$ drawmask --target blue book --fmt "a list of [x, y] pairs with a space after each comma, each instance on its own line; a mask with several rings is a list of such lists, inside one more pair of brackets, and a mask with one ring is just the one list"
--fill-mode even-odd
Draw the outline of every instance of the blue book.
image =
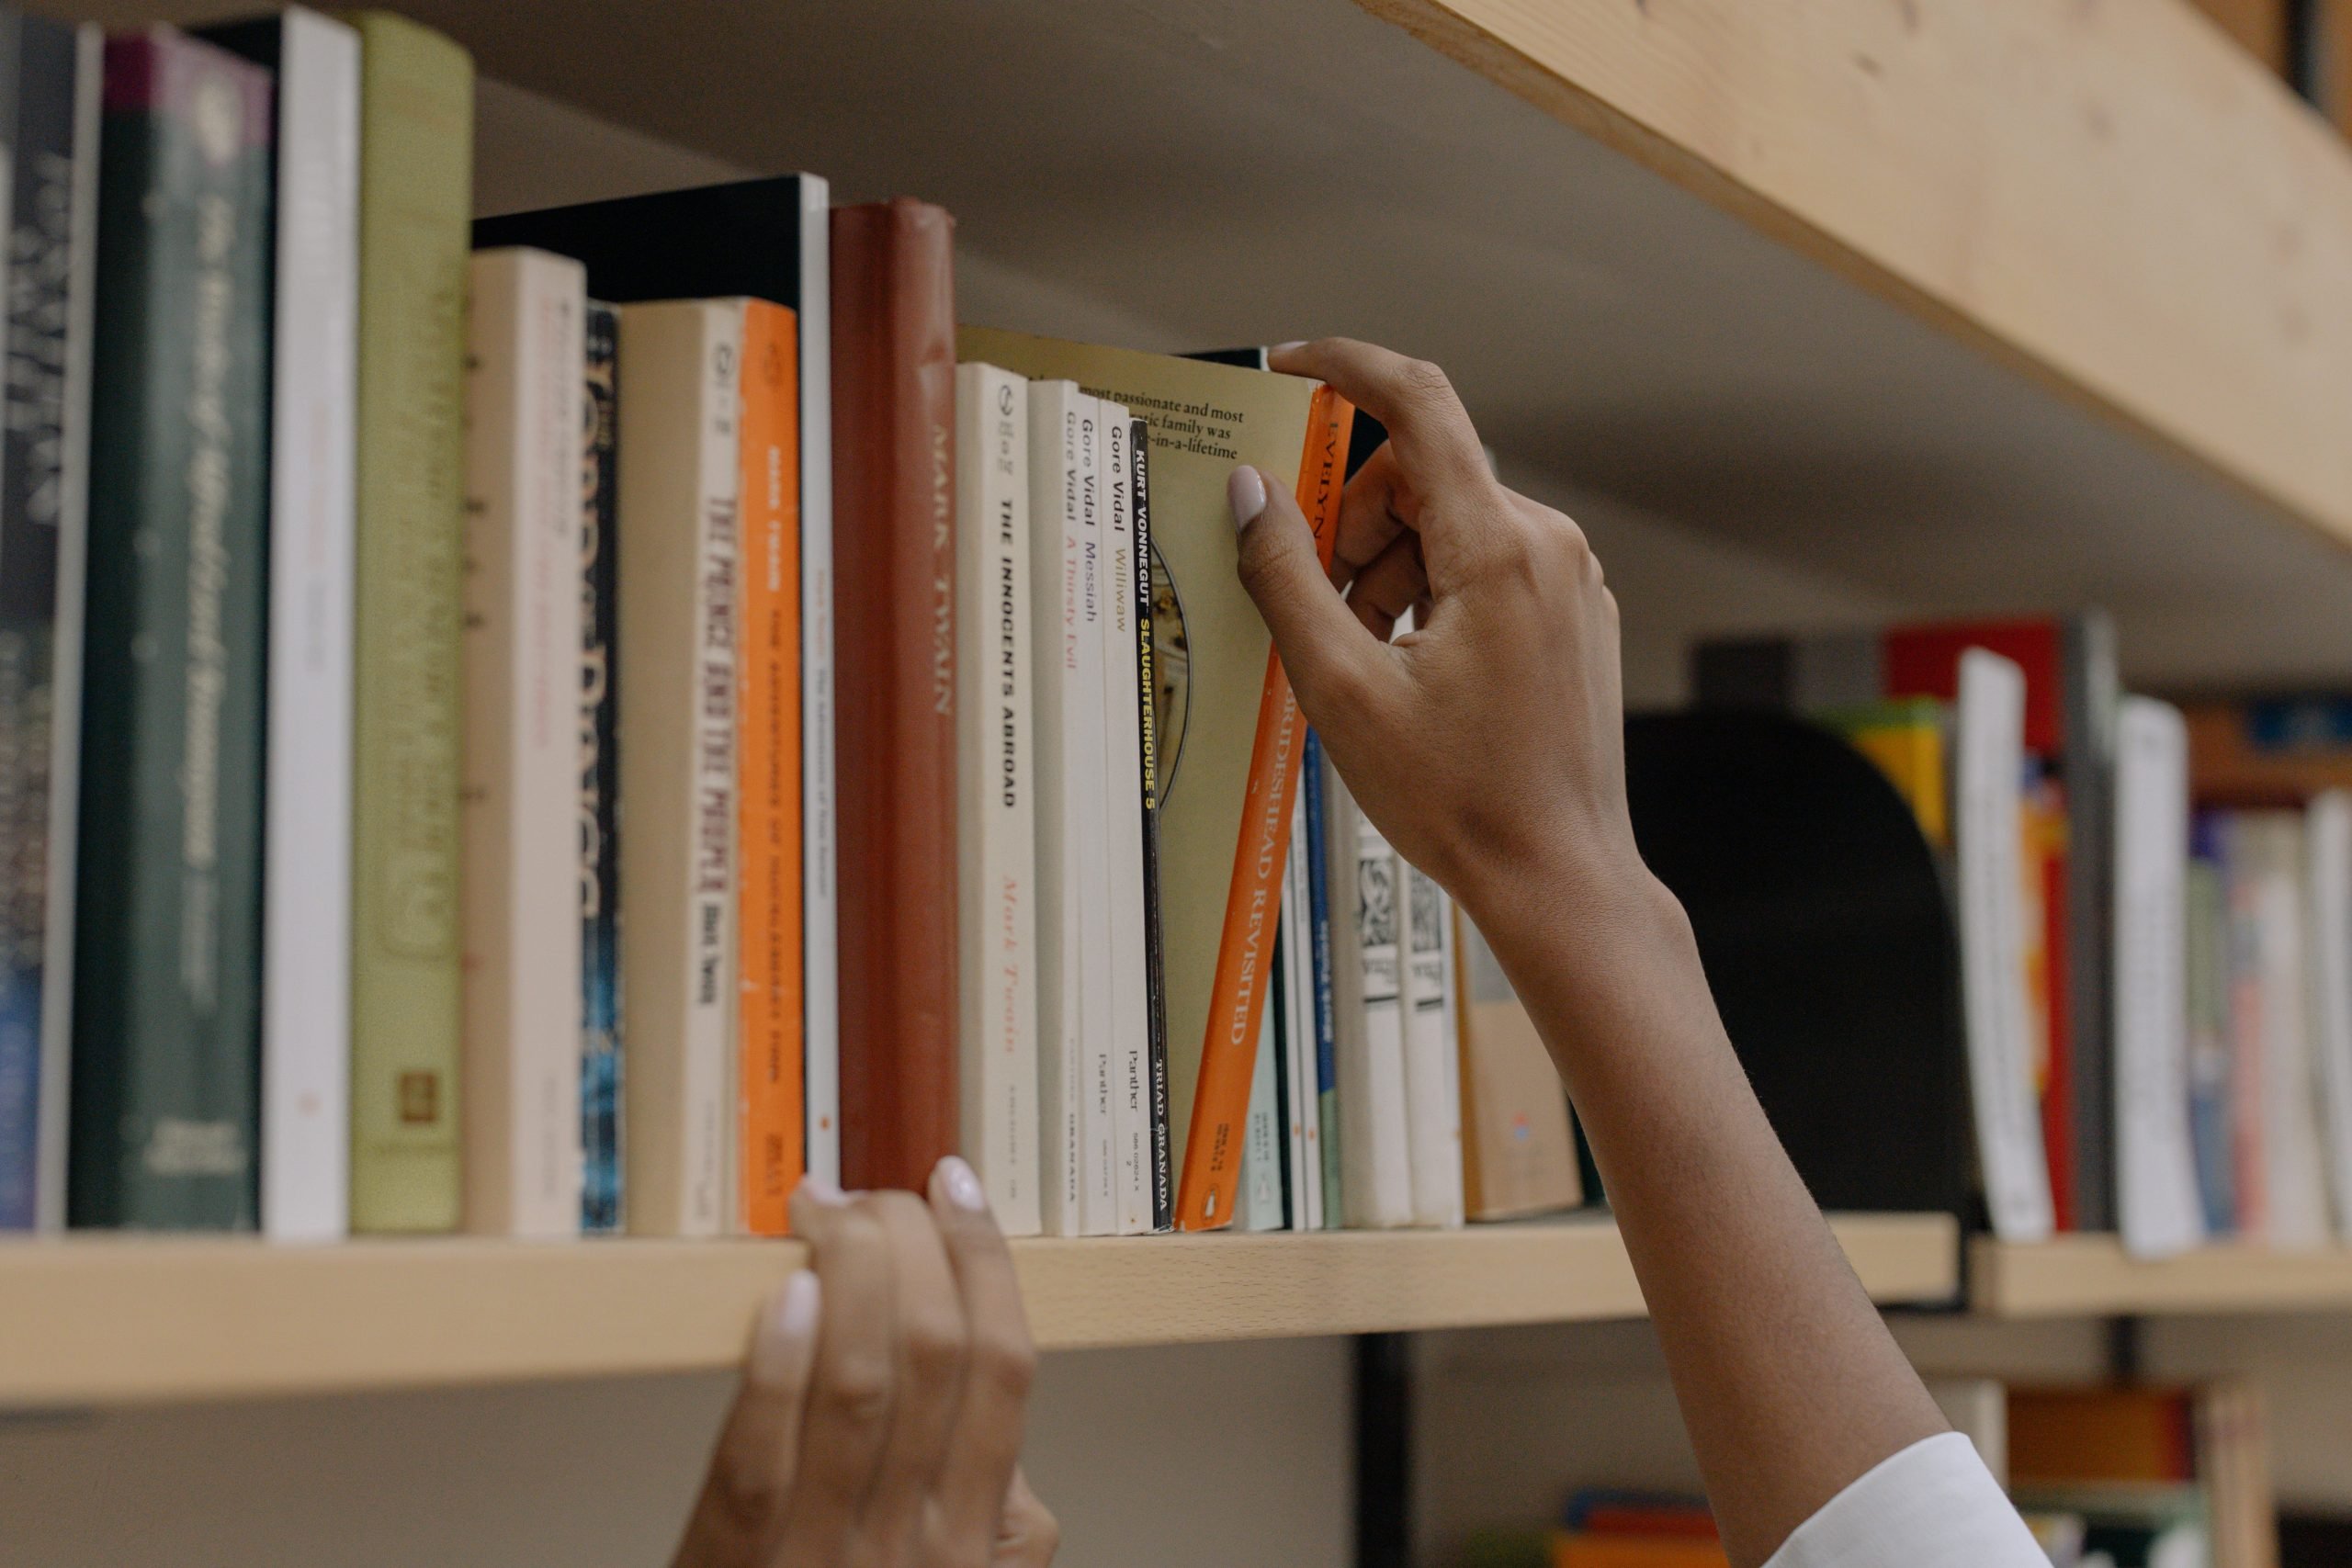
[[1302, 768], [1308, 853], [1309, 917], [1316, 1029], [1316, 1062], [1324, 1229], [1340, 1229], [1344, 1213], [1336, 1066], [1336, 1020], [1332, 979], [1325, 794], [1323, 774], [1324, 761], [1318, 736], [1310, 728], [1304, 742]]
[[581, 557], [582, 575], [582, 913], [583, 1012], [582, 1049], [582, 1231], [589, 1234], [616, 1232], [623, 1227], [622, 1073], [623, 1018], [620, 952], [616, 604], [616, 314], [610, 306], [591, 302], [585, 320], [588, 423], [584, 434]]

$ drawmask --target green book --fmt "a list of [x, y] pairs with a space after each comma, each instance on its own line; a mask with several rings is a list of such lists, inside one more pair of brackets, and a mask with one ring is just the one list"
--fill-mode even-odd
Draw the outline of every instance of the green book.
[[106, 44], [94, 379], [69, 1212], [74, 1225], [251, 1229], [256, 1218], [262, 728], [271, 170], [271, 82], [267, 72], [169, 28], [155, 28]]
[[353, 1010], [351, 1220], [355, 1232], [451, 1231], [459, 1222], [459, 781], [464, 341], [471, 193], [472, 66], [467, 53], [443, 36], [389, 14], [353, 15], [362, 43], [356, 505]]

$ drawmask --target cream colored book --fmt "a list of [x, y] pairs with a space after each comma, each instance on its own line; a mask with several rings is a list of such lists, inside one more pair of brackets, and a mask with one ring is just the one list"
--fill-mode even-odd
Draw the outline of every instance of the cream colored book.
[[580, 446], [583, 397], [585, 273], [580, 263], [542, 252], [511, 248], [473, 254], [468, 341], [462, 788], [463, 899], [462, 1064], [468, 1089], [463, 1114], [465, 1228], [476, 1234], [546, 1237], [577, 1234], [581, 1212], [580, 1043], [582, 1005], [577, 868]]
[[1035, 1235], [1041, 1229], [1038, 1079], [1037, 909], [1032, 705], [1030, 402], [1027, 380], [989, 365], [965, 364], [957, 371], [956, 420], [959, 942], [961, 1145], [979, 1175], [997, 1222], [1009, 1235]]
[[1408, 1132], [1412, 1164], [1413, 1212], [1418, 1224], [1455, 1227], [1464, 1222], [1461, 1124], [1450, 951], [1446, 936], [1449, 900], [1435, 881], [1399, 857], [1405, 911], [1407, 1001], [1404, 1020]]
[[1216, 1228], [1232, 1218], [1259, 1021], [1270, 998], [1279, 884], [1291, 823], [1290, 803], [1305, 728], [1271, 652], [1270, 634], [1236, 575], [1236, 539], [1225, 491], [1236, 463], [1255, 464], [1285, 486], [1302, 479], [1311, 518], [1326, 517], [1346, 445], [1346, 409], [1314, 381], [1238, 367], [967, 327], [959, 333], [959, 353], [1036, 378], [1065, 378], [1149, 422], [1153, 550], [1165, 578], [1154, 591], [1155, 717], [1159, 784], [1159, 882], [1170, 1114], [1182, 1179], [1175, 1223], [1183, 1229]]
[[1544, 1042], [1481, 932], [1456, 909], [1454, 941], [1466, 1213], [1471, 1219], [1496, 1220], [1576, 1207], [1584, 1199], [1566, 1093]]
[[1351, 1228], [1396, 1228], [1416, 1224], [1404, 1031], [1404, 891], [1400, 886], [1401, 859], [1355, 803], [1335, 770], [1327, 766], [1328, 847], [1333, 932], [1333, 981], [1346, 1224]]
[[1152, 1110], [1149, 1087], [1149, 991], [1146, 952], [1139, 635], [1136, 601], [1135, 523], [1132, 500], [1134, 422], [1125, 407], [1105, 402], [1102, 409], [1103, 562], [1101, 619], [1103, 656], [1103, 797], [1107, 854], [1106, 878], [1114, 1196], [1117, 1235], [1150, 1234], [1154, 1227], [1152, 1177]]
[[620, 310], [619, 652], [626, 714], [621, 743], [621, 791], [627, 815], [621, 873], [627, 905], [622, 971], [631, 1033], [625, 1081], [629, 1229], [638, 1234], [712, 1236], [734, 1228], [737, 1184], [731, 1145], [735, 1089], [733, 838], [735, 818], [733, 613], [739, 546], [741, 301], [635, 304]]

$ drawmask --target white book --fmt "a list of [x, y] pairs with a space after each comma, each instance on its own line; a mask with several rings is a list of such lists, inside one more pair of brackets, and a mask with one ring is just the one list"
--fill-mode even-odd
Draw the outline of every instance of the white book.
[[1108, 769], [1105, 728], [1106, 637], [1105, 403], [1089, 396], [1080, 403], [1078, 489], [1077, 636], [1075, 726], [1065, 736], [1066, 788], [1073, 798], [1076, 836], [1073, 886], [1079, 905], [1080, 998], [1082, 1112], [1080, 1235], [1102, 1235], [1119, 1233], [1117, 1120], [1115, 1112], [1112, 920], [1110, 897]]
[[1449, 1207], [1442, 1224], [1456, 1228], [1466, 1223], [1465, 1154], [1463, 1141], [1460, 976], [1456, 910], [1450, 895], [1438, 888], [1442, 950], [1442, 1000], [1444, 1097], [1451, 1145]]
[[462, 823], [465, 1228], [477, 1234], [548, 1237], [577, 1235], [581, 1222], [582, 1179], [579, 1048], [582, 1017], [578, 873], [579, 488], [584, 397], [585, 269], [577, 262], [528, 249], [476, 252], [471, 259], [467, 371]]
[[838, 906], [838, 817], [835, 802], [834, 605], [829, 182], [802, 174], [795, 178], [800, 205], [797, 338], [798, 346], [802, 709], [804, 1110], [806, 1174], [838, 1184], [840, 1174]]
[[360, 45], [355, 28], [298, 6], [278, 19], [274, 286], [262, 1021], [261, 1210], [264, 1231], [277, 1241], [331, 1241], [348, 1234], [356, 398]]
[[1305, 789], [1294, 792], [1291, 837], [1285, 863], [1278, 940], [1281, 987], [1280, 1032], [1285, 1070], [1283, 1114], [1286, 1122], [1288, 1168], [1292, 1173], [1287, 1215], [1292, 1229], [1318, 1230], [1322, 1224], [1319, 1108], [1317, 1088], [1313, 984], [1306, 876], [1308, 847], [1305, 824]]
[[103, 89], [103, 35], [95, 24], [85, 23], [75, 32], [74, 160], [62, 216], [68, 229], [62, 395], [56, 425], [59, 440], [55, 619], [52, 626], [46, 922], [41, 960], [43, 977], [35, 1157], [35, 1226], [44, 1232], [62, 1230], [66, 1224], [83, 664], [86, 571], [90, 411], [94, 319], [97, 171]]
[[1070, 785], [1070, 736], [1086, 734], [1079, 666], [1079, 485], [1087, 397], [1069, 380], [1031, 383], [1031, 451], [1032, 701], [1035, 792], [1036, 987], [1041, 1224], [1046, 1235], [1082, 1235], [1084, 1103], [1081, 923], [1084, 912], [1076, 879], [1080, 791]]
[[718, 300], [629, 305], [619, 311], [619, 403], [626, 412], [618, 461], [619, 682], [626, 698], [620, 783], [628, 819], [620, 856], [628, 910], [622, 968], [631, 1043], [626, 1075], [628, 1221], [632, 1233], [713, 1237], [734, 1226], [737, 1187], [731, 1147], [736, 1087], [733, 846], [736, 804], [733, 620], [739, 547], [741, 302]]
[[1449, 1027], [1443, 896], [1434, 880], [1400, 859], [1401, 886], [1406, 895], [1407, 999], [1405, 1052], [1414, 1219], [1420, 1225], [1440, 1226], [1461, 1224], [1463, 1199], [1457, 1072], [1450, 1070], [1454, 1034]]
[[2311, 918], [2311, 890], [2305, 821], [2300, 811], [2239, 811], [2229, 819], [2227, 856], [2233, 913], [2240, 917], [2256, 1044], [2254, 1086], [2260, 1105], [2260, 1134], [2254, 1152], [2258, 1191], [2256, 1235], [2273, 1247], [2302, 1248], [2324, 1245], [2328, 1230], [2319, 1135], [2307, 923]]
[[1969, 1075], [1979, 1158], [1994, 1229], [2006, 1241], [2045, 1240], [2053, 1227], [2052, 1203], [2032, 1071], [2032, 1024], [2027, 989], [2027, 931], [2022, 859], [2024, 676], [2016, 663], [1982, 649], [1967, 649], [1961, 657], [1956, 705], [1955, 809], [1963, 1000]]
[[1274, 1010], [1267, 1008], [1261, 1014], [1249, 1111], [1245, 1125], [1239, 1195], [1234, 1228], [1247, 1232], [1274, 1232], [1286, 1227], [1280, 1071]]
[[1348, 1225], [1359, 1228], [1395, 1228], [1414, 1224], [1403, 1019], [1400, 861], [1384, 837], [1356, 806], [1336, 771], [1327, 766], [1326, 787], [1329, 871], [1343, 1190]]
[[957, 370], [956, 412], [958, 827], [961, 1146], [978, 1172], [998, 1224], [1009, 1235], [1033, 1235], [1041, 1230], [1035, 783], [1031, 715], [1031, 519], [1029, 386], [1025, 379], [985, 364], [965, 364]]
[[2188, 824], [2188, 777], [2186, 727], [2177, 709], [2149, 698], [2125, 697], [2118, 708], [2114, 815], [2113, 1025], [2119, 1217], [2123, 1244], [2135, 1257], [2158, 1258], [2185, 1250], [2201, 1241], [2204, 1229], [2190, 1128], [2187, 1039], [2186, 889]]
[[1152, 1120], [1149, 1077], [1149, 994], [1145, 910], [1140, 651], [1136, 584], [1132, 416], [1124, 406], [1106, 400], [1102, 406], [1102, 561], [1101, 625], [1103, 652], [1104, 800], [1108, 869], [1106, 878], [1115, 1227], [1117, 1235], [1148, 1235], [1154, 1228]]
[[2312, 903], [2312, 984], [2318, 1096], [2324, 1136], [2323, 1154], [2337, 1232], [2352, 1239], [2352, 791], [2326, 790], [2311, 801], [2306, 816]]

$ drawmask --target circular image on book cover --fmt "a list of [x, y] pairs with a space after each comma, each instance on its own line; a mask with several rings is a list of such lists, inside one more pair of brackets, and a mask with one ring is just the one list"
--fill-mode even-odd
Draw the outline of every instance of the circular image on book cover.
[[1151, 549], [1152, 641], [1157, 787], [1159, 806], [1164, 808], [1172, 791], [1182, 756], [1189, 703], [1189, 648], [1182, 604], [1166, 563], [1155, 542]]

